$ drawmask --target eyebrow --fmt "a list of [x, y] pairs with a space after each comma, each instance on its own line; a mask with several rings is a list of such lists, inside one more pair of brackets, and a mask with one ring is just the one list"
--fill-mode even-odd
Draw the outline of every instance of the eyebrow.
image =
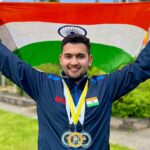
[[[76, 54], [75, 55], [85, 55], [85, 53], [78, 53]], [[74, 55], [71, 53], [64, 53], [64, 55]]]

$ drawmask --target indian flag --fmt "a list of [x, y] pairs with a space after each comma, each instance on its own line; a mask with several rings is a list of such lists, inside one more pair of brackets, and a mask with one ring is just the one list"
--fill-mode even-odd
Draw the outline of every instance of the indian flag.
[[88, 107], [91, 107], [99, 105], [99, 102], [97, 97], [94, 97], [86, 99], [86, 103]]
[[60, 63], [58, 57], [61, 52], [61, 43], [62, 37], [58, 34], [58, 30], [63, 26], [68, 25], [76, 25], [81, 27], [85, 29], [87, 33], [87, 37], [89, 37], [91, 41], [91, 54], [94, 56], [93, 65], [99, 68], [107, 73], [112, 71], [116, 69], [122, 65], [131, 62], [135, 56], [139, 53], [144, 38], [149, 28], [150, 22], [150, 3], [111, 3], [107, 4], [99, 3], [10, 3], [2, 2], [0, 5], [0, 38], [5, 45], [13, 52], [18, 55], [21, 59], [33, 66], [50, 63], [56, 64]]

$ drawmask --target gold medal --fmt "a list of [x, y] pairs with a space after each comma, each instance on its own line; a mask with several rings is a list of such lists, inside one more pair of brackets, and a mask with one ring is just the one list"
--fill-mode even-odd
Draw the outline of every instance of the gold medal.
[[82, 134], [81, 134], [78, 132], [72, 132], [68, 137], [68, 144], [70, 147], [77, 148], [81, 146], [83, 142], [83, 138]]

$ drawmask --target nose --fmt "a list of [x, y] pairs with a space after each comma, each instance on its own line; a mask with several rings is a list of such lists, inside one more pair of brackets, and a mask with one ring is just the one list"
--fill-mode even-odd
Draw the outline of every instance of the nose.
[[78, 65], [78, 59], [75, 57], [73, 57], [71, 61], [71, 64], [74, 65]]

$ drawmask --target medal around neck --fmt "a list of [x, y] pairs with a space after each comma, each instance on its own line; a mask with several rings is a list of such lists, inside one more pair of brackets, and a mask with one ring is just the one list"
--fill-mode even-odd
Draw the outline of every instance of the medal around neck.
[[73, 132], [68, 131], [64, 132], [61, 139], [64, 146], [68, 147], [77, 148], [81, 147], [82, 148], [86, 149], [90, 147], [92, 143], [92, 139], [89, 133], [85, 132], [86, 131], [79, 133], [81, 132]]
[[[75, 107], [71, 94], [68, 87], [67, 86], [64, 80], [63, 81], [64, 89], [64, 93], [66, 100], [66, 108], [69, 121], [70, 126], [73, 122], [74, 125], [78, 125], [77, 124], [79, 120], [82, 126], [83, 126], [84, 122], [85, 108], [85, 100], [88, 88], [88, 80], [85, 85], [85, 86], [78, 103], [77, 107]], [[76, 132], [78, 131], [71, 132], [70, 130], [65, 132], [62, 135], [61, 140], [64, 146], [68, 147], [77, 148], [81, 147], [85, 149], [89, 148], [91, 146], [92, 140], [92, 139], [89, 133], [88, 133], [83, 130], [82, 132]], [[70, 113], [71, 111], [71, 115], [70, 117]]]

